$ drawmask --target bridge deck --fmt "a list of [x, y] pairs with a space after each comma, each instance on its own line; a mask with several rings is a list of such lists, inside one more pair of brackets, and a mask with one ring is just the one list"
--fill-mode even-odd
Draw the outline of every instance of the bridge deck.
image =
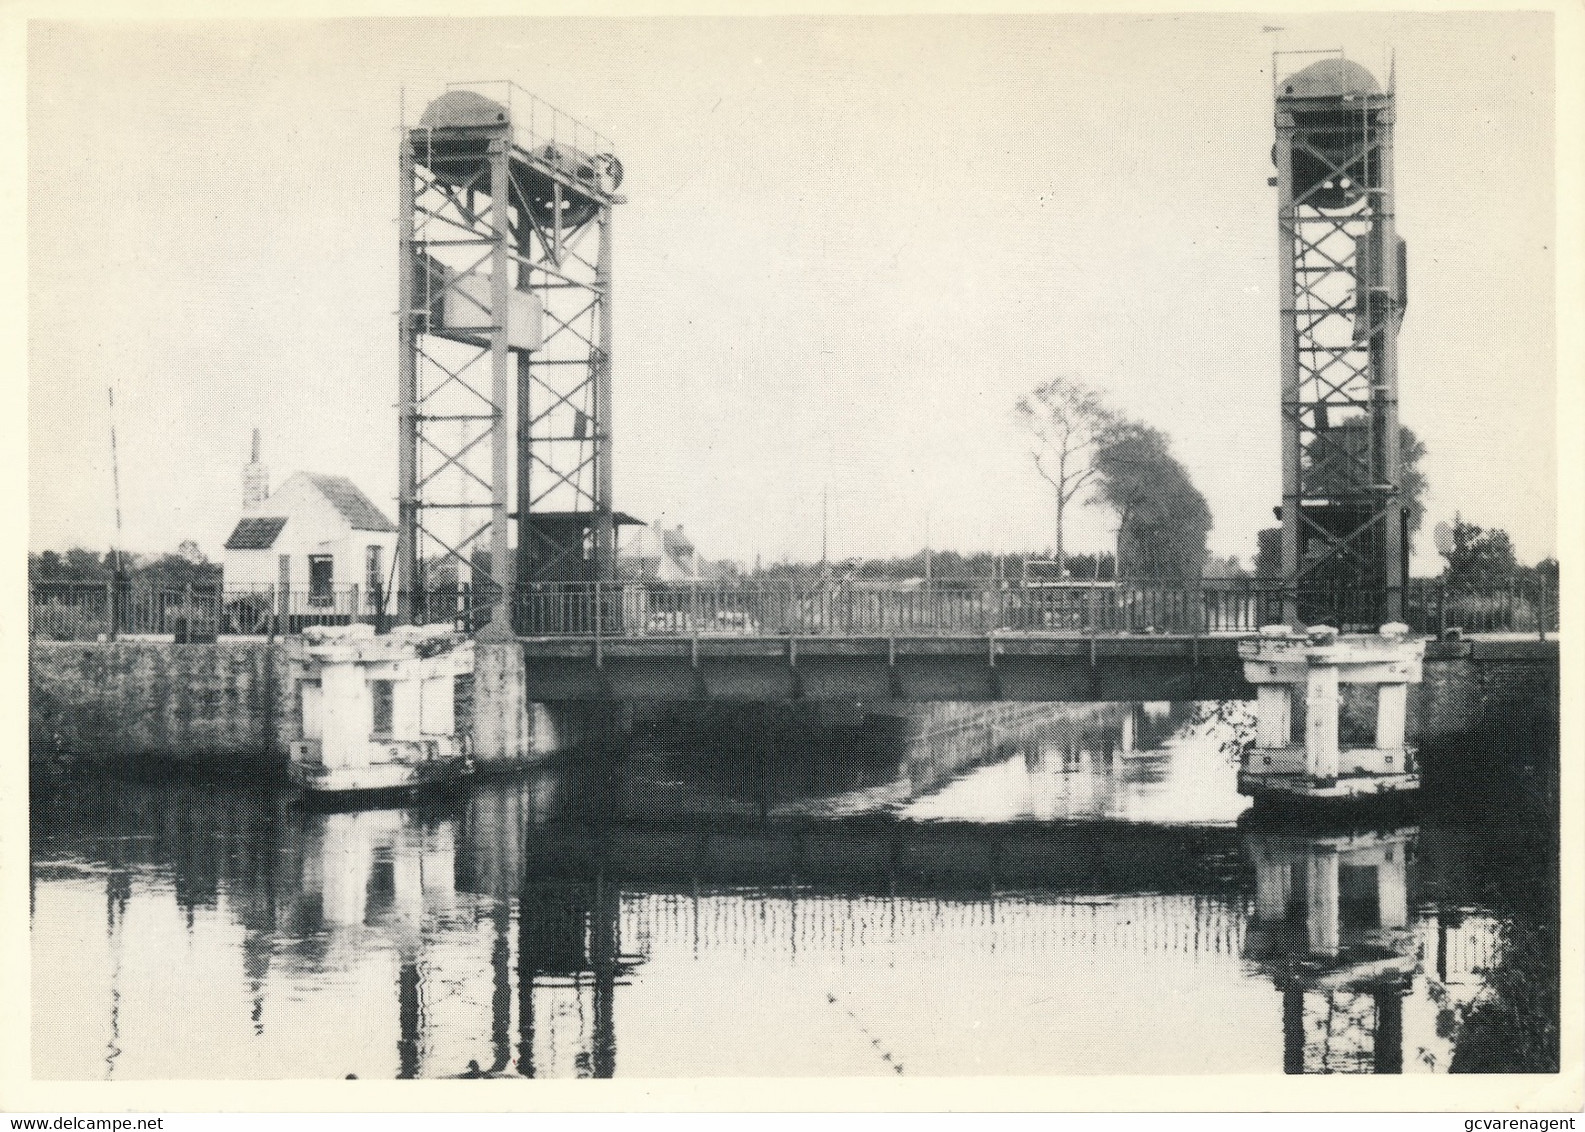
[[1010, 700], [1055, 701], [1220, 698], [1249, 698], [1254, 691], [1243, 679], [1237, 635], [1201, 636], [1174, 635], [1086, 636], [1052, 633], [998, 633], [994, 634], [906, 636], [823, 635], [803, 637], [716, 634], [628, 637], [520, 637], [531, 698], [548, 700], [631, 699], [662, 700], [778, 700], [803, 699], [953, 701]]
[[[519, 637], [531, 700], [680, 700], [987, 701], [1114, 701], [1254, 698], [1254, 688], [1245, 680], [1237, 646], [1248, 634], [1187, 635], [1151, 634], [1081, 636], [1069, 633], [1001, 632], [990, 634], [772, 636], [724, 634], [610, 637], [560, 635]], [[1558, 644], [1516, 637], [1428, 643], [1426, 660], [1483, 659], [1556, 660]]]

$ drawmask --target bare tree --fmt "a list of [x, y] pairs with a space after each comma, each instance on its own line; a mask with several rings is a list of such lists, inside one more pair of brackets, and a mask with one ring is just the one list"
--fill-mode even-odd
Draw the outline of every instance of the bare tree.
[[1059, 578], [1065, 573], [1064, 519], [1067, 508], [1097, 473], [1094, 463], [1099, 438], [1116, 420], [1097, 392], [1075, 380], [1059, 376], [1019, 398], [1014, 409], [1033, 439], [1030, 453], [1038, 473], [1052, 486], [1055, 497], [1055, 554]]

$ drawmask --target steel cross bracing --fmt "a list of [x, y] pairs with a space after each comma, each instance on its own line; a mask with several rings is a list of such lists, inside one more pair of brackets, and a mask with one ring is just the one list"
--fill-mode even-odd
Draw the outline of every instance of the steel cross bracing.
[[[1329, 590], [1383, 596], [1376, 621], [1401, 618], [1401, 474], [1397, 416], [1396, 333], [1402, 310], [1392, 188], [1392, 94], [1332, 101], [1278, 98], [1277, 124], [1283, 388], [1283, 553], [1287, 620], [1352, 620], [1361, 615], [1326, 607], [1314, 594]], [[1305, 160], [1312, 171], [1303, 184], [1295, 181], [1295, 159]], [[1312, 594], [1301, 618], [1300, 593]]]
[[[441, 619], [497, 602], [517, 585], [560, 571], [560, 576], [597, 579], [614, 575], [610, 460], [611, 206], [622, 199], [588, 178], [588, 156], [552, 146], [521, 146], [508, 121], [497, 127], [405, 129], [401, 164], [401, 389], [399, 607], [405, 620]], [[431, 610], [420, 596], [447, 589], [454, 597]], [[491, 619], [504, 632], [507, 618]], [[551, 512], [557, 522], [536, 520]]]

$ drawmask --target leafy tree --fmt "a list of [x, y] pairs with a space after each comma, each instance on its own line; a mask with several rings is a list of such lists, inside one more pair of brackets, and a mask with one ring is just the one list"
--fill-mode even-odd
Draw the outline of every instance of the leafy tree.
[[1213, 524], [1209, 507], [1181, 464], [1171, 454], [1168, 438], [1157, 429], [1135, 422], [1118, 422], [1109, 427], [1098, 443], [1095, 460], [1098, 500], [1116, 511], [1119, 519], [1116, 553], [1120, 577], [1186, 578], [1199, 576], [1206, 554], [1206, 538]]
[[1505, 531], [1495, 528], [1487, 530], [1456, 517], [1451, 536], [1451, 547], [1442, 553], [1447, 562], [1444, 578], [1447, 582], [1458, 585], [1481, 586], [1503, 584], [1517, 576], [1519, 568], [1511, 540]]
[[113, 579], [119, 566], [121, 578], [135, 588], [182, 588], [189, 584], [202, 587], [213, 587], [221, 582], [221, 567], [208, 561], [194, 543], [187, 542], [183, 552], [150, 557], [108, 551], [103, 554], [76, 546], [62, 553], [50, 550], [29, 555], [29, 575], [32, 581], [51, 582], [105, 583]]
[[[1359, 471], [1368, 455], [1367, 420], [1357, 416], [1330, 430], [1325, 444], [1313, 439], [1309, 447], [1310, 465], [1305, 472], [1308, 489], [1320, 492], [1342, 492], [1360, 481]], [[1407, 508], [1406, 529], [1411, 536], [1421, 528], [1427, 480], [1419, 464], [1426, 453], [1426, 446], [1408, 426], [1400, 426], [1400, 449], [1403, 471], [1401, 502]], [[1278, 578], [1282, 576], [1281, 527], [1271, 527], [1258, 532], [1254, 569], [1257, 577]]]
[[[189, 552], [161, 555], [149, 561], [142, 561], [127, 572], [134, 584], [167, 589], [183, 588], [188, 585], [210, 587], [221, 583], [221, 566], [211, 562], [199, 552], [195, 555]], [[191, 550], [197, 550], [195, 543]]]
[[1419, 463], [1426, 453], [1425, 445], [1408, 426], [1401, 426], [1400, 449], [1402, 468], [1401, 504], [1409, 510], [1406, 520], [1406, 530], [1411, 537], [1420, 530], [1424, 516], [1424, 496], [1428, 483]]
[[1102, 552], [1098, 554], [1077, 554], [1069, 557], [1070, 575], [1074, 580], [1087, 581], [1093, 580], [1102, 581], [1112, 580], [1115, 576], [1115, 558], [1110, 552]]
[[63, 552], [49, 551], [29, 555], [29, 577], [34, 580], [56, 582], [107, 582], [113, 577], [114, 551], [101, 556], [98, 552], [79, 547], [73, 547]]
[[1259, 578], [1280, 578], [1282, 574], [1282, 554], [1281, 545], [1282, 531], [1279, 526], [1260, 530], [1257, 534], [1257, 550], [1254, 562], [1255, 575]]
[[[1307, 450], [1308, 464], [1305, 473], [1306, 490], [1315, 494], [1342, 494], [1368, 481], [1369, 420], [1361, 415], [1350, 418], [1311, 440]], [[1426, 447], [1409, 427], [1400, 425], [1400, 455], [1402, 466], [1401, 503], [1408, 509], [1407, 528], [1411, 535], [1419, 530], [1424, 516], [1423, 497], [1428, 483], [1419, 465], [1426, 452]]]
[[1116, 418], [1093, 389], [1074, 380], [1059, 376], [1018, 399], [1014, 409], [1032, 439], [1030, 453], [1038, 473], [1053, 488], [1055, 504], [1055, 555], [1059, 577], [1066, 568], [1064, 533], [1066, 508], [1090, 483], [1098, 473], [1094, 461], [1102, 435], [1116, 423]]

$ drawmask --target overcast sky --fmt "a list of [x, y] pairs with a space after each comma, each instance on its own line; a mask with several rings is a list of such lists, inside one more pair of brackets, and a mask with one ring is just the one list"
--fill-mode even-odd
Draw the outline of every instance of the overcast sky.
[[[889, 555], [934, 545], [1009, 551], [1050, 545], [1050, 501], [1010, 413], [1017, 394], [1058, 373], [1093, 383], [1123, 411], [1165, 430], [1213, 510], [1212, 549], [1249, 558], [1279, 496], [1277, 314], [1270, 66], [1276, 22], [1283, 48], [1340, 46], [1384, 78], [1386, 51], [1396, 48], [1398, 224], [1410, 247], [1410, 306], [1400, 340], [1403, 418], [1428, 444], [1429, 527], [1454, 515], [1510, 530], [1525, 561], [1556, 552], [1552, 27], [1547, 14], [1103, 17], [112, 24], [34, 24], [28, 49], [30, 546], [108, 545], [114, 533], [106, 385], [115, 386], [126, 545], [165, 550], [190, 536], [215, 558], [236, 516], [252, 427], [260, 427], [275, 485], [296, 469], [351, 475], [394, 519], [396, 479], [396, 154], [402, 89], [411, 119], [450, 80], [510, 78], [613, 137], [627, 172], [615, 237], [615, 503], [643, 519], [685, 524], [707, 556], [818, 556], [821, 490], [829, 485], [833, 555]], [[1090, 507], [1071, 519], [1069, 549], [1110, 545], [1113, 517]]]

